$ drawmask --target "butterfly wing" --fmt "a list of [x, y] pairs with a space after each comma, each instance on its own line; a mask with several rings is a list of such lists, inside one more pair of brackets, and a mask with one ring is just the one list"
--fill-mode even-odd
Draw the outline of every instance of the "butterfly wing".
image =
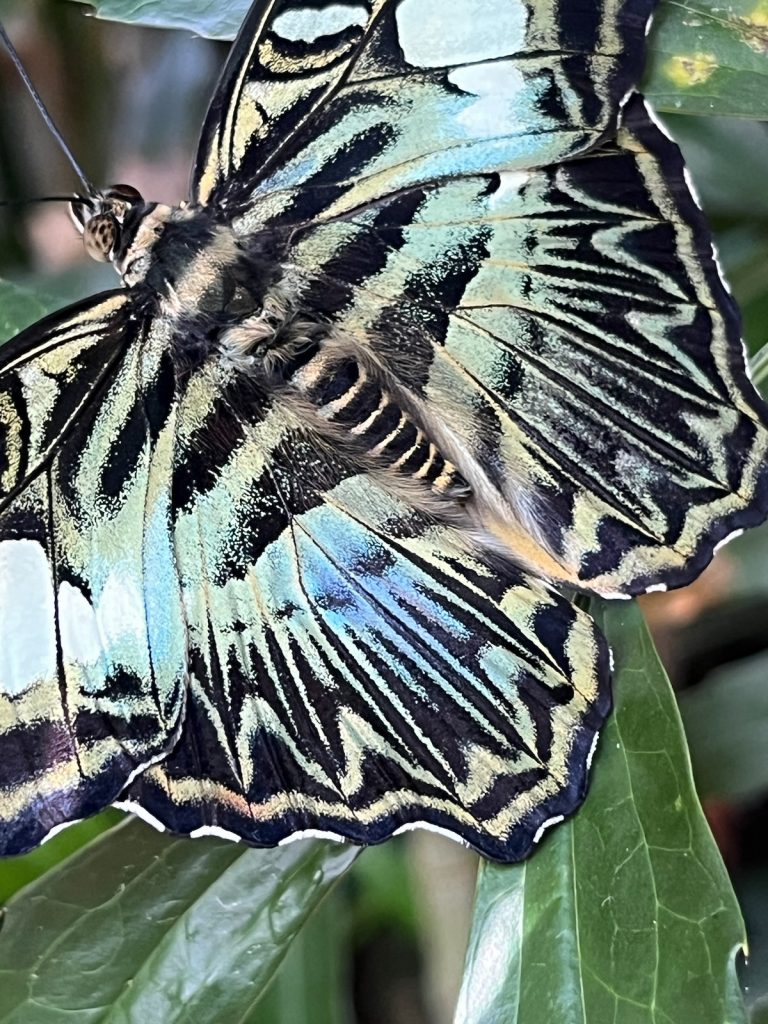
[[363, 192], [374, 199], [427, 180], [506, 167], [547, 165], [590, 147], [614, 127], [619, 99], [640, 74], [645, 28], [655, 1], [544, 4], [522, 0], [453, 0], [449, 18], [440, 0], [365, 0], [361, 3], [297, 3], [292, 0], [262, 0], [252, 5], [233, 47], [205, 122], [193, 174], [192, 201], [220, 207], [249, 224], [259, 221], [250, 215], [255, 198], [297, 221], [359, 205]]
[[450, 530], [411, 508], [308, 436], [290, 409], [222, 376], [226, 371], [210, 367], [196, 375], [179, 410], [175, 480], [175, 544], [190, 638], [190, 697], [180, 740], [172, 755], [143, 772], [128, 789], [127, 802], [177, 832], [224, 831], [258, 845], [271, 845], [302, 831], [322, 832], [375, 844], [403, 826], [422, 821], [460, 836], [489, 856], [511, 861], [525, 855], [546, 820], [570, 812], [583, 797], [588, 753], [608, 706], [606, 650], [590, 619], [504, 562], [493, 565], [470, 556]]
[[736, 310], [718, 275], [706, 226], [687, 186], [679, 151], [652, 122], [638, 96], [625, 105], [617, 138], [613, 138], [622, 95], [637, 77], [650, 4], [566, 5], [490, 4], [481, 17], [476, 4], [459, 4], [475, 17], [466, 32], [445, 28], [444, 16], [430, 0], [404, 0], [367, 6], [360, 23], [331, 32], [334, 5], [322, 5], [305, 24], [296, 4], [256, 5], [234, 51], [204, 133], [196, 171], [197, 195], [228, 211], [242, 235], [279, 249], [278, 258], [302, 278], [301, 309], [334, 323], [372, 349], [460, 438], [468, 461], [480, 466], [510, 505], [508, 521], [490, 527], [537, 574], [610, 595], [687, 583], [707, 564], [717, 543], [738, 529], [761, 522], [768, 510], [765, 410], [747, 378]]
[[448, 424], [503, 494], [517, 487], [529, 493], [532, 522], [526, 525], [542, 542], [525, 539], [526, 522], [495, 530], [539, 574], [607, 594], [641, 592], [650, 586], [685, 584], [704, 569], [717, 543], [736, 530], [762, 522], [768, 508], [767, 413], [747, 377], [737, 311], [719, 276], [708, 231], [684, 181], [680, 152], [650, 120], [638, 97], [627, 106], [617, 141], [555, 167], [440, 183], [379, 204], [297, 236], [286, 260], [306, 268], [313, 283], [302, 296], [304, 306], [333, 316], [348, 334], [367, 339], [382, 360]]
[[173, 396], [164, 367], [162, 343], [134, 313], [129, 292], [108, 293], [46, 318], [0, 349], [0, 854], [19, 853], [37, 844], [55, 827], [99, 810], [112, 801], [133, 773], [168, 750], [179, 728], [185, 679], [186, 647], [168, 523], [170, 467], [166, 437], [172, 436]]

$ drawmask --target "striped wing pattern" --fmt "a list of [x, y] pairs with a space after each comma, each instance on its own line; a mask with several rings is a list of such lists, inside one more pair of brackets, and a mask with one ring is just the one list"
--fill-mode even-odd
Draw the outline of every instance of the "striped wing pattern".
[[99, 811], [119, 794], [133, 773], [169, 750], [180, 727], [186, 671], [186, 648], [169, 526], [171, 452], [161, 435], [173, 399], [160, 374], [162, 348], [148, 346], [130, 315], [130, 297], [119, 291], [43, 320], [3, 348], [0, 382], [3, 433], [0, 439], [0, 820], [0, 853], [17, 853], [40, 842], [56, 825]]
[[[265, 846], [311, 831], [373, 843], [417, 822], [448, 831], [501, 861], [524, 857], [547, 821], [572, 812], [584, 795], [589, 754], [609, 703], [606, 646], [590, 619], [539, 581], [547, 578], [603, 593], [629, 593], [692, 579], [727, 532], [766, 517], [765, 413], [746, 378], [736, 312], [718, 277], [706, 228], [686, 186], [678, 151], [651, 122], [640, 98], [624, 99], [640, 73], [651, 0], [454, 0], [449, 10], [436, 0], [362, 0], [353, 4], [257, 0], [247, 17], [207, 115], [193, 177], [192, 201], [212, 214], [180, 256], [157, 257], [146, 280], [43, 321], [9, 344], [0, 359], [0, 853], [26, 850], [57, 825], [96, 810], [117, 796], [176, 832], [220, 831]], [[235, 251], [268, 287], [291, 288], [305, 319], [357, 347], [360, 367], [380, 367], [389, 395], [412, 395], [414, 416], [439, 419], [457, 454], [480, 466], [499, 499], [529, 510], [531, 530], [516, 521], [469, 533], [333, 439], [245, 362], [209, 354], [210, 325], [259, 294], [262, 283], [225, 278]], [[185, 210], [176, 221], [153, 220], [183, 239]]]
[[590, 747], [608, 706], [606, 645], [587, 616], [508, 565], [493, 567], [463, 551], [449, 531], [312, 445], [280, 404], [257, 405], [236, 383], [200, 373], [180, 408], [177, 452], [175, 542], [190, 638], [190, 691], [184, 730], [174, 754], [142, 774], [127, 791], [127, 800], [177, 832], [217, 829], [268, 846], [298, 832], [321, 831], [366, 843], [379, 841], [417, 820], [459, 834], [489, 856], [512, 860], [525, 855], [542, 824], [582, 799]]
[[[732, 532], [762, 521], [768, 499], [765, 410], [746, 375], [736, 309], [717, 272], [708, 229], [685, 183], [679, 151], [651, 121], [640, 98], [628, 103], [617, 139], [571, 161], [551, 167], [435, 182], [296, 234], [287, 260], [308, 270], [311, 282], [303, 301], [332, 315], [353, 337], [366, 338], [376, 354], [449, 422], [504, 492], [510, 480], [529, 491], [547, 543], [544, 552], [510, 532], [509, 543], [561, 582], [606, 594], [643, 592], [649, 586], [685, 584], [710, 561], [715, 545]], [[546, 551], [554, 551], [560, 568], [550, 573]]]
[[[338, 214], [366, 196], [373, 200], [416, 184], [466, 173], [551, 164], [591, 147], [615, 126], [619, 100], [640, 74], [645, 29], [654, 0], [543, 3], [538, 0], [454, 0], [449, 17], [439, 0], [366, 0], [360, 3], [309, 5], [291, 0], [254, 3], [235, 44], [205, 122], [194, 174], [193, 198], [219, 206], [248, 225], [262, 224], [266, 208], [298, 220]], [[251, 213], [256, 198], [265, 204]]]

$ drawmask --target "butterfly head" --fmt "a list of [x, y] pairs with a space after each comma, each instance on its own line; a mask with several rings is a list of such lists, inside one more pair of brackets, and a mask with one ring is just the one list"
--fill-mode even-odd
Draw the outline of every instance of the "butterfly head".
[[113, 262], [120, 248], [125, 222], [132, 211], [145, 205], [142, 197], [138, 191], [130, 185], [114, 185], [103, 193], [97, 193], [84, 197], [79, 197], [71, 202], [70, 209], [73, 220], [82, 233], [86, 250], [93, 259], [103, 262]]

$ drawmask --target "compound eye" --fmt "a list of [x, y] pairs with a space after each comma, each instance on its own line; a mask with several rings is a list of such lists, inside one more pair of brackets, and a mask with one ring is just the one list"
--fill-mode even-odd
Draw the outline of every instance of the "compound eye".
[[109, 261], [117, 239], [118, 229], [116, 218], [111, 214], [102, 213], [93, 217], [86, 223], [83, 234], [84, 245], [89, 256], [95, 260], [103, 262]]
[[132, 186], [124, 184], [115, 184], [106, 192], [106, 198], [121, 200], [132, 204], [142, 202], [143, 198], [139, 191]]

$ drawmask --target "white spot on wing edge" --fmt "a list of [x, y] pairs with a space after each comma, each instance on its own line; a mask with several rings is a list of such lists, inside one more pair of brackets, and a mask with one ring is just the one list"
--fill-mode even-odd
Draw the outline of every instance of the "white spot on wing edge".
[[[600, 734], [598, 730], [593, 737], [591, 746], [586, 761], [586, 769], [588, 773], [591, 769], [592, 762], [596, 752], [600, 737]], [[612, 651], [611, 653], [611, 659], [613, 658]]]
[[237, 843], [242, 842], [241, 837], [230, 831], [220, 827], [211, 825], [212, 826], [202, 826], [189, 833], [189, 838], [214, 837]]
[[136, 816], [155, 829], [160, 832], [167, 832], [166, 828], [160, 821], [147, 811], [140, 805], [128, 800], [114, 801], [113, 806]]
[[60, 823], [52, 827], [41, 840], [40, 845], [43, 845], [56, 836], [72, 826], [86, 819], [80, 818], [70, 820]]
[[[697, 207], [703, 212], [703, 205], [698, 190], [688, 167], [684, 164], [683, 171], [683, 176], [687, 187]], [[712, 243], [712, 252], [716, 262], [718, 262], [718, 258], [714, 243]]]
[[332, 832], [323, 830], [310, 828], [294, 832], [280, 840], [277, 845], [282, 846], [288, 845], [293, 842], [305, 839], [316, 839], [327, 840], [342, 844], [350, 842], [349, 840], [342, 836]]
[[[121, 800], [114, 803], [115, 807], [136, 816], [161, 833], [169, 831], [155, 816], [150, 813], [141, 805], [130, 800]], [[202, 826], [188, 833], [181, 833], [179, 837], [195, 839], [206, 837], [214, 837], [234, 843], [242, 842], [241, 837], [230, 831], [217, 826]]]
[[537, 830], [533, 838], [533, 843], [538, 844], [545, 832], [550, 828], [564, 820], [564, 815], [556, 815], [544, 821]]
[[420, 822], [408, 822], [398, 827], [392, 834], [393, 836], [416, 830], [425, 830], [442, 836], [466, 848], [471, 848], [471, 844], [456, 834], [445, 828], [428, 823]]
[[[665, 137], [671, 142], [676, 143], [666, 126], [656, 113], [648, 102], [645, 97], [641, 97], [645, 111], [650, 120]], [[627, 98], [636, 90], [630, 89]]]
[[271, 30], [280, 36], [293, 42], [302, 41], [310, 43], [321, 37], [334, 35], [354, 26], [364, 27], [368, 19], [368, 12], [364, 6], [357, 4], [344, 4], [340, 3], [319, 7], [310, 7], [289, 9], [278, 15], [272, 23]]
[[722, 548], [731, 542], [731, 541], [740, 536], [745, 532], [740, 528], [733, 531], [725, 537], [718, 541], [714, 547], [713, 552], [715, 554]]
[[666, 592], [668, 589], [668, 585], [665, 583], [657, 583], [649, 586], [645, 589], [644, 593], [647, 594], [658, 592]]

